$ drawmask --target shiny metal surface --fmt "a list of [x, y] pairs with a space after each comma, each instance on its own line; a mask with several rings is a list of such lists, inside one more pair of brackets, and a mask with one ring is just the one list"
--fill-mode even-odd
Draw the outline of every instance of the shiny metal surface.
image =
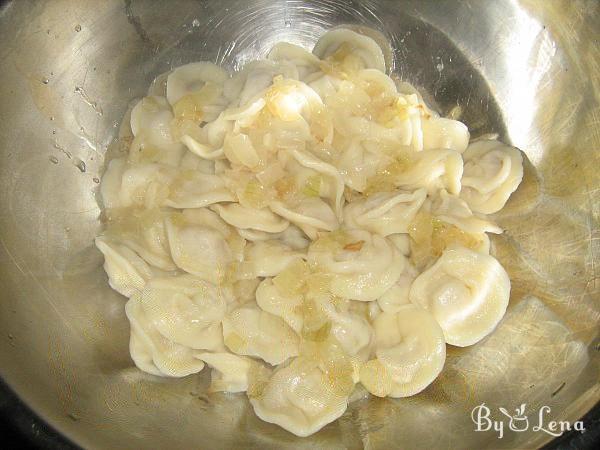
[[[396, 2], [272, 1], [130, 1], [10, 1], [0, 11], [0, 99], [0, 374], [35, 411], [80, 446], [103, 448], [374, 448], [533, 448], [552, 439], [544, 433], [506, 431], [501, 441], [494, 433], [474, 432], [470, 410], [481, 403], [513, 410], [523, 402], [532, 416], [542, 404], [552, 407], [552, 419], [574, 421], [599, 401], [599, 331], [600, 95], [600, 4], [596, 1], [400, 1]], [[175, 380], [154, 378], [135, 369], [128, 355], [128, 325], [123, 311], [124, 299], [109, 289], [92, 241], [101, 226], [96, 198], [106, 150], [116, 138], [119, 122], [131, 99], [143, 94], [154, 77], [175, 65], [208, 58], [233, 68], [262, 53], [280, 39], [310, 46], [326, 28], [343, 23], [358, 24], [379, 30], [392, 44], [395, 73], [425, 90], [428, 99], [444, 113], [462, 118], [476, 136], [491, 132], [523, 149], [528, 157], [524, 182], [497, 219], [507, 232], [493, 240], [497, 257], [508, 268], [513, 284], [509, 313], [493, 336], [472, 348], [450, 350], [443, 375], [421, 395], [406, 399], [372, 399], [352, 404], [343, 417], [310, 438], [301, 439], [256, 418], [243, 395], [206, 394], [207, 374]]]

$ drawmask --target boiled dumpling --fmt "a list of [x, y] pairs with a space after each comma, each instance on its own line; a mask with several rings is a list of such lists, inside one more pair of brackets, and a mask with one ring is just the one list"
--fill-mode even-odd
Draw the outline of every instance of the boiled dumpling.
[[364, 301], [374, 301], [396, 283], [405, 266], [405, 259], [391, 242], [381, 236], [362, 230], [349, 230], [322, 236], [309, 247], [308, 256], [308, 261], [320, 270], [331, 276], [331, 292], [335, 295], [349, 299]]
[[474, 234], [488, 232], [497, 234], [502, 233], [502, 229], [493, 223], [487, 220], [473, 214], [466, 202], [459, 197], [449, 194], [446, 190], [442, 189], [432, 203], [431, 208], [431, 213], [439, 219], [443, 221], [451, 224], [469, 233]]
[[463, 171], [463, 162], [460, 154], [452, 150], [425, 150], [416, 154], [416, 159], [415, 164], [411, 165], [407, 170], [397, 175], [394, 181], [397, 186], [406, 189], [414, 189], [422, 187], [426, 188], [429, 193], [433, 193], [442, 188], [453, 194], [457, 194], [461, 192], [461, 178]]
[[229, 350], [236, 354], [257, 357], [272, 365], [280, 364], [289, 358], [298, 355], [299, 343], [299, 336], [281, 318], [262, 310], [256, 304], [248, 303], [227, 314], [222, 321], [224, 341]]
[[307, 76], [320, 70], [320, 60], [316, 56], [300, 46], [285, 42], [280, 42], [271, 48], [268, 55], [268, 59], [277, 63], [285, 61], [292, 64], [297, 68], [299, 79], [304, 80]]
[[355, 365], [364, 362], [368, 357], [373, 338], [373, 331], [367, 319], [363, 316], [352, 309], [353, 300], [339, 301], [333, 302], [326, 298], [317, 299], [323, 311], [323, 316], [331, 323], [330, 333], [337, 341], [340, 345], [344, 353], [352, 358]]
[[411, 193], [403, 191], [384, 193], [376, 193], [366, 198], [348, 203], [344, 209], [344, 224], [348, 229], [359, 228], [385, 236], [398, 233], [406, 233], [410, 224], [425, 200], [428, 192], [422, 187]]
[[272, 211], [299, 227], [312, 239], [316, 238], [318, 230], [332, 231], [338, 228], [339, 223], [334, 211], [326, 202], [319, 198], [315, 197], [308, 197], [301, 200], [294, 206], [287, 206], [284, 202], [274, 201], [269, 204]]
[[235, 201], [234, 195], [227, 189], [225, 181], [219, 175], [212, 175], [203, 173], [199, 171], [190, 170], [181, 172], [174, 177], [169, 188], [168, 198], [164, 201], [164, 205], [175, 208], [202, 208], [209, 205], [220, 202], [228, 202]]
[[126, 314], [129, 320], [131, 328], [129, 348], [132, 360], [139, 369], [152, 375], [172, 377], [182, 377], [199, 372], [204, 368], [205, 364], [195, 356], [199, 355], [198, 351], [170, 341], [159, 333], [148, 323], [140, 304], [130, 300], [125, 307]]
[[326, 32], [317, 42], [313, 50], [314, 54], [322, 59], [330, 58], [336, 61], [342, 62], [349, 56], [357, 57], [360, 61], [363, 68], [370, 68], [385, 72], [386, 68], [384, 56], [380, 46], [370, 37], [355, 32], [348, 29], [340, 28]]
[[[267, 383], [255, 392], [249, 394], [250, 400], [255, 412], [262, 420], [276, 424], [298, 436], [307, 436], [314, 433], [343, 414], [347, 407], [349, 394], [354, 385], [349, 374], [343, 376], [348, 380], [344, 380], [334, 371], [324, 370], [315, 360], [301, 357], [292, 361], [289, 365], [277, 369]], [[350, 389], [339, 388], [348, 385]]]
[[150, 96], [145, 97], [136, 104], [131, 112], [131, 129], [135, 138], [130, 146], [129, 157], [130, 162], [156, 162], [163, 163], [173, 166], [177, 165], [183, 153], [183, 147], [172, 135], [170, 126], [173, 116], [169, 105], [164, 97]]
[[232, 393], [241, 392], [246, 392], [253, 377], [263, 377], [267, 378], [270, 370], [251, 358], [228, 353], [219, 352], [221, 353], [202, 353], [197, 356], [212, 368], [210, 391], [215, 392], [228, 392]]
[[488, 214], [494, 213], [503, 208], [509, 197], [518, 187], [523, 177], [523, 167], [521, 151], [517, 149], [494, 140], [482, 140], [472, 143], [463, 154], [464, 162], [464, 171], [461, 182], [465, 188], [461, 191], [461, 196], [467, 203], [473, 211]]
[[408, 234], [403, 233], [393, 234], [386, 237], [390, 240], [396, 247], [402, 255], [406, 256], [410, 256], [410, 238]]
[[166, 228], [168, 240], [173, 260], [179, 268], [189, 273], [211, 282], [221, 282], [228, 272], [232, 263], [240, 260], [243, 249], [243, 240], [216, 216], [212, 211], [202, 210], [195, 212], [188, 210], [185, 215], [173, 214], [166, 222]]
[[167, 100], [173, 107], [180, 100], [187, 95], [196, 93], [202, 89], [207, 83], [211, 83], [216, 86], [222, 86], [229, 77], [225, 70], [211, 62], [202, 61], [188, 64], [179, 67], [175, 69], [168, 75], [167, 82]]
[[127, 169], [127, 161], [123, 158], [115, 158], [110, 161], [102, 177], [100, 188], [100, 192], [103, 205], [106, 209], [116, 208], [121, 207], [121, 202], [120, 193], [124, 171]]
[[278, 240], [267, 240], [254, 242], [246, 246], [244, 260], [240, 274], [243, 277], [265, 277], [274, 276], [286, 269], [291, 264], [296, 261], [305, 257], [303, 252], [294, 250]]
[[468, 129], [463, 123], [455, 120], [444, 118], [429, 118], [431, 119], [421, 121], [423, 136], [423, 147], [425, 150], [430, 149], [450, 149], [462, 153], [465, 151], [468, 145], [470, 136]]
[[335, 167], [320, 160], [308, 152], [304, 152], [299, 150], [292, 150], [291, 154], [300, 165], [306, 168], [311, 169], [318, 174], [319, 179], [319, 183], [317, 195], [325, 197], [330, 200], [332, 208], [336, 214], [336, 217], [341, 220], [342, 216], [342, 210], [344, 186], [344, 182], [339, 172]]
[[225, 82], [224, 88], [224, 92], [226, 96], [233, 104], [241, 106], [247, 105], [251, 101], [259, 94], [271, 86], [275, 77], [280, 74], [285, 78], [294, 79], [298, 79], [298, 71], [294, 65], [288, 61], [282, 60], [277, 62], [266, 60], [257, 60], [247, 64], [230, 79]]
[[133, 251], [125, 246], [114, 242], [104, 236], [96, 237], [95, 243], [98, 249], [103, 253], [105, 260], [103, 267], [109, 278], [109, 284], [112, 288], [126, 297], [130, 297], [141, 290], [152, 276], [152, 271], [148, 264]]
[[382, 311], [390, 313], [395, 313], [403, 306], [410, 303], [409, 293], [412, 283], [419, 274], [417, 270], [411, 264], [407, 264], [406, 268], [399, 278], [397, 282], [380, 297], [376, 300]]
[[444, 335], [440, 327], [430, 313], [415, 305], [405, 305], [398, 308], [397, 312], [393, 313], [383, 312], [376, 317], [373, 325], [375, 332], [375, 352], [376, 358], [369, 361], [360, 368], [360, 380], [367, 390], [378, 397], [405, 397], [413, 395], [425, 389], [440, 373], [445, 363], [446, 351]]
[[256, 291], [256, 302], [262, 310], [277, 316], [284, 320], [295, 332], [300, 333], [303, 325], [303, 312], [302, 314], [303, 296], [299, 293], [287, 291], [278, 288], [271, 278], [267, 278], [261, 282]]
[[129, 210], [110, 219], [106, 235], [115, 241], [121, 243], [135, 252], [150, 265], [159, 269], [166, 271], [172, 271], [177, 268], [172, 259], [169, 247], [167, 240], [164, 222], [166, 215], [158, 209], [151, 210]]
[[169, 186], [172, 182], [176, 173], [173, 168], [161, 164], [151, 163], [141, 164], [129, 165], [122, 171], [121, 181], [118, 193], [118, 201], [113, 201], [113, 207], [119, 207], [142, 206], [148, 209], [159, 207], [166, 203], [166, 199], [169, 194]]
[[249, 229], [267, 232], [268, 233], [281, 233], [289, 226], [289, 222], [276, 215], [268, 209], [257, 209], [246, 207], [238, 203], [229, 203], [227, 204], [215, 205], [211, 208], [219, 214], [222, 219], [229, 224], [239, 229]]
[[169, 376], [184, 376], [201, 370], [204, 365], [196, 361], [197, 353], [191, 350], [221, 350], [223, 345], [220, 323], [227, 310], [227, 304], [231, 301], [231, 292], [190, 276], [183, 276], [152, 279], [140, 292], [131, 297], [126, 306], [126, 312], [132, 326], [132, 358], [142, 370], [148, 369], [151, 360], [158, 371]]
[[367, 185], [368, 179], [376, 175], [378, 169], [389, 157], [382, 155], [378, 152], [373, 152], [364, 147], [360, 139], [352, 139], [345, 150], [339, 155], [339, 159], [336, 161], [336, 165], [346, 185], [356, 191], [363, 192], [367, 189]]
[[434, 265], [417, 277], [413, 283], [410, 292], [410, 299], [412, 303], [419, 305], [431, 312], [443, 330], [447, 343], [462, 347], [474, 344], [492, 332], [504, 315], [508, 304], [510, 292], [510, 280], [505, 270], [494, 257], [461, 247], [454, 247], [446, 250]]

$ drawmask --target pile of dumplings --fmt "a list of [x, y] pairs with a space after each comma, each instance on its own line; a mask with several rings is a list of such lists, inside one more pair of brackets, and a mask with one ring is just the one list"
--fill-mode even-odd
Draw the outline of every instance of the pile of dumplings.
[[311, 52], [290, 43], [278, 43], [264, 60], [251, 61], [233, 75], [207, 61], [177, 67], [156, 82], [130, 112], [130, 135], [122, 136], [124, 151], [109, 162], [100, 187], [107, 227], [96, 240], [111, 287], [128, 298], [125, 310], [131, 325], [130, 353], [138, 369], [160, 377], [185, 377], [211, 368], [211, 391], [246, 392], [257, 416], [300, 436], [311, 435], [343, 414], [352, 398], [365, 389], [374, 396], [399, 398], [417, 394], [434, 381], [445, 365], [446, 345], [471, 346], [492, 332], [506, 312], [511, 287], [507, 273], [490, 252], [489, 234], [503, 231], [485, 216], [500, 211], [523, 178], [521, 151], [492, 139], [472, 142], [466, 125], [434, 113], [412, 86], [388, 77], [383, 52], [374, 39], [342, 27], [325, 33]]

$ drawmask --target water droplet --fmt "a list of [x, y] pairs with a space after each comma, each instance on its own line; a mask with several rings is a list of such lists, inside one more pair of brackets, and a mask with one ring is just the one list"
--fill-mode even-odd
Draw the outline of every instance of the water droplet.
[[98, 184], [100, 183], [100, 179], [96, 177], [94, 177], [93, 180], [94, 183]]
[[291, 21], [289, 20], [285, 20], [284, 24], [286, 28], [290, 28], [291, 26]]
[[44, 78], [43, 80], [42, 78], [42, 83], [46, 85], [49, 83], [49, 79], [48, 78]]
[[198, 19], [194, 19], [192, 22], [192, 26], [195, 28], [199, 27], [200, 25], [200, 21]]
[[54, 119], [54, 116], [50, 116], [50, 121], [54, 121], [55, 117]]
[[56, 141], [53, 143], [53, 147], [61, 152], [70, 159], [72, 159], [72, 154], [69, 152]]
[[75, 27], [75, 31], [78, 32], [80, 32], [82, 28], [80, 24], [77, 24]]
[[86, 166], [85, 162], [78, 158], [75, 158], [73, 162], [73, 164], [81, 171], [79, 172], [85, 173], [86, 171]]
[[436, 65], [436, 68], [439, 73], [440, 72], [443, 70], [444, 66], [443, 62], [441, 62]]
[[56, 129], [52, 130], [52, 134], [55, 135], [56, 134], [56, 130], [54, 130]]
[[50, 162], [52, 162], [54, 164], [58, 164], [58, 158], [57, 158], [54, 156], [50, 156], [49, 158]]

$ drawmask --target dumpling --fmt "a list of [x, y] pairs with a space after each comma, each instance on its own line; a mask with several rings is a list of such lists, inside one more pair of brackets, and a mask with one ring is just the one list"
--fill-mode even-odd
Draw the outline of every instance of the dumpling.
[[363, 68], [369, 68], [376, 69], [382, 72], [386, 72], [386, 66], [383, 53], [379, 45], [371, 38], [348, 29], [338, 28], [327, 32], [320, 37], [313, 50], [314, 54], [322, 59], [330, 58], [341, 63], [349, 56], [358, 58]]
[[129, 209], [117, 214], [111, 215], [105, 235], [112, 240], [124, 245], [132, 250], [150, 265], [165, 271], [174, 271], [177, 267], [173, 262], [167, 240], [164, 222], [166, 214], [158, 209], [146, 210]]
[[473, 211], [485, 214], [495, 213], [503, 208], [511, 194], [516, 190], [523, 178], [523, 171], [522, 154], [517, 148], [509, 146], [494, 140], [481, 140], [471, 144], [463, 154], [464, 164], [464, 171], [461, 182], [464, 187], [460, 194], [461, 198], [465, 200]]
[[255, 304], [247, 303], [227, 314], [222, 321], [224, 341], [228, 349], [235, 354], [255, 357], [259, 358], [272, 365], [281, 364], [289, 358], [298, 355], [299, 347], [299, 336], [279, 317], [262, 310]]
[[196, 361], [197, 355], [193, 350], [209, 350], [216, 351], [223, 348], [220, 323], [227, 311], [227, 304], [231, 301], [231, 292], [224, 288], [218, 288], [212, 284], [187, 275], [176, 277], [154, 278], [138, 293], [132, 296], [126, 305], [126, 312], [132, 327], [132, 338], [131, 351], [133, 360], [143, 371], [154, 364], [156, 370], [149, 372], [170, 376], [184, 376], [201, 370], [204, 365]]
[[197, 358], [198, 351], [170, 341], [149, 325], [139, 302], [130, 302], [126, 304], [125, 310], [131, 326], [129, 349], [131, 357], [137, 367], [144, 372], [163, 377], [184, 377], [201, 371], [205, 366], [204, 362]]
[[211, 62], [201, 61], [180, 66], [175, 69], [168, 75], [167, 82], [167, 99], [170, 105], [175, 106], [177, 102], [187, 95], [199, 92], [207, 83], [211, 83], [216, 86], [222, 86], [229, 77], [225, 70]]
[[[490, 251], [490, 239], [484, 230], [496, 231], [496, 226], [486, 221], [476, 222], [470, 222], [463, 217], [453, 216], [447, 216], [437, 217], [431, 214], [431, 203], [428, 199], [416, 216], [409, 228], [410, 244], [410, 260], [418, 270], [422, 271], [434, 263], [442, 254], [445, 249], [458, 245], [488, 255]], [[470, 224], [476, 232], [467, 231]], [[455, 222], [465, 228], [456, 226], [449, 222]]]
[[[330, 333], [340, 345], [344, 353], [350, 357], [356, 369], [358, 369], [359, 364], [363, 362], [368, 358], [373, 338], [373, 331], [368, 321], [365, 316], [358, 313], [352, 308], [353, 300], [340, 300], [332, 301], [326, 297], [322, 297], [316, 300], [323, 311], [323, 314], [330, 324]], [[354, 381], [358, 381], [358, 370], [355, 370], [356, 380]]]
[[223, 145], [223, 150], [225, 156], [233, 166], [240, 165], [251, 170], [255, 170], [263, 162], [261, 156], [254, 147], [250, 138], [247, 134], [241, 133], [228, 133], [225, 137]]
[[459, 121], [445, 118], [437, 118], [433, 117], [426, 120], [421, 121], [423, 137], [423, 149], [450, 149], [462, 154], [466, 149], [469, 143], [470, 134], [466, 125]]
[[349, 230], [323, 235], [310, 246], [308, 252], [308, 262], [331, 277], [331, 292], [335, 295], [348, 299], [364, 301], [374, 301], [396, 283], [406, 264], [405, 259], [391, 242], [384, 237], [361, 230]]
[[202, 353], [197, 356], [212, 368], [210, 390], [212, 392], [226, 392], [231, 393], [246, 392], [253, 378], [263, 377], [268, 379], [269, 373], [269, 369], [251, 358], [228, 353], [218, 352], [220, 353]]
[[443, 368], [446, 356], [446, 347], [443, 333], [440, 327], [430, 313], [415, 305], [405, 305], [398, 308], [397, 312], [393, 313], [383, 312], [376, 317], [373, 324], [375, 332], [375, 352], [376, 358], [369, 361], [360, 368], [360, 381], [370, 393], [380, 397], [406, 397], [416, 394], [424, 389], [435, 380]]
[[294, 206], [289, 206], [280, 201], [272, 201], [269, 206], [272, 211], [299, 227], [303, 231], [312, 239], [316, 238], [318, 230], [332, 231], [338, 228], [339, 223], [334, 211], [326, 202], [317, 197], [308, 197], [301, 200]]
[[170, 249], [173, 260], [179, 268], [189, 273], [211, 282], [216, 283], [221, 282], [229, 271], [232, 263], [241, 260], [244, 246], [244, 242], [237, 234], [218, 218], [216, 214], [208, 210], [189, 210], [181, 214], [172, 214], [166, 221], [166, 230]]
[[256, 302], [262, 310], [272, 314], [281, 318], [297, 333], [302, 332], [303, 320], [303, 296], [299, 293], [281, 290], [273, 282], [272, 278], [267, 278], [261, 282], [256, 291]]
[[411, 193], [403, 191], [377, 193], [365, 198], [348, 203], [344, 208], [344, 226], [350, 229], [364, 229], [385, 236], [398, 233], [408, 233], [408, 228], [427, 196], [427, 191], [422, 187]]
[[114, 158], [108, 164], [106, 170], [103, 175], [100, 186], [100, 190], [103, 206], [108, 209], [121, 207], [121, 203], [120, 194], [123, 176], [124, 171], [127, 169], [127, 162], [125, 158]]
[[351, 372], [340, 374], [335, 367], [320, 367], [319, 363], [313, 359], [300, 357], [293, 360], [289, 365], [278, 368], [268, 382], [249, 394], [250, 401], [258, 417], [267, 422], [276, 424], [298, 436], [304, 437], [312, 434], [341, 416], [347, 408], [349, 394], [354, 386], [351, 377]]
[[165, 97], [149, 96], [142, 99], [132, 108], [130, 121], [132, 133], [135, 137], [130, 147], [129, 158], [130, 162], [156, 162], [163, 163], [173, 166], [177, 165], [183, 153], [183, 147], [172, 135], [170, 126], [173, 116], [171, 109]]
[[439, 219], [455, 226], [469, 233], [474, 234], [488, 232], [498, 234], [502, 233], [502, 229], [493, 223], [483, 218], [481, 218], [473, 214], [466, 202], [459, 197], [450, 194], [443, 188], [434, 199], [431, 205], [431, 213]]
[[359, 192], [364, 192], [367, 188], [367, 183], [370, 177], [375, 176], [380, 166], [384, 165], [384, 162], [390, 158], [375, 152], [370, 151], [364, 147], [360, 139], [355, 138], [350, 140], [348, 144], [340, 154], [335, 164], [339, 171], [346, 185], [352, 189]]
[[442, 328], [447, 344], [463, 347], [474, 344], [492, 332], [504, 315], [508, 304], [510, 293], [510, 280], [505, 270], [494, 257], [461, 247], [454, 247], [446, 250], [434, 265], [417, 277], [411, 286], [410, 301], [430, 311]]
[[113, 206], [123, 207], [138, 206], [142, 206], [149, 209], [158, 207], [164, 205], [169, 194], [169, 186], [172, 182], [176, 174], [175, 169], [161, 164], [151, 163], [145, 164], [136, 164], [125, 167], [122, 173], [121, 182], [118, 194], [118, 202], [113, 202]]
[[411, 190], [423, 187], [431, 194], [442, 188], [455, 195], [461, 192], [461, 177], [463, 173], [463, 160], [458, 152], [451, 150], [425, 150], [416, 154], [416, 161], [407, 170], [396, 175], [394, 181], [397, 187]]
[[403, 256], [410, 256], [410, 235], [403, 233], [399, 233], [397, 234], [393, 234], [386, 237], [392, 242], [400, 252]]
[[232, 106], [245, 106], [259, 94], [271, 86], [275, 77], [281, 74], [284, 78], [295, 79], [299, 79], [298, 71], [294, 65], [288, 61], [282, 60], [277, 62], [266, 60], [257, 60], [249, 63], [244, 66], [241, 71], [234, 74], [232, 78], [226, 81], [224, 85], [224, 92], [227, 98], [232, 102]]
[[407, 264], [406, 268], [399, 278], [397, 282], [381, 296], [377, 300], [377, 302], [382, 311], [389, 313], [395, 313], [403, 306], [411, 303], [409, 296], [411, 286], [414, 280], [419, 274], [417, 270], [411, 264]]
[[141, 290], [152, 276], [152, 271], [148, 264], [133, 251], [125, 246], [114, 242], [104, 236], [100, 236], [95, 239], [95, 243], [98, 249], [103, 253], [105, 261], [103, 267], [109, 278], [109, 285], [115, 290], [126, 297], [130, 297]]
[[249, 229], [267, 232], [268, 233], [280, 233], [289, 227], [289, 222], [283, 219], [266, 208], [260, 209], [249, 208], [238, 203], [229, 203], [225, 204], [218, 204], [211, 207], [227, 223], [239, 229]]
[[342, 137], [358, 139], [371, 153], [377, 153], [386, 148], [392, 149], [404, 146], [416, 152], [420, 152], [423, 148], [423, 140], [421, 122], [423, 111], [422, 106], [415, 95], [406, 96], [399, 94], [383, 94], [383, 99], [376, 97], [376, 101], [379, 105], [374, 105], [374, 99], [368, 93], [374, 88], [370, 87], [362, 89], [354, 83], [347, 81], [341, 81], [335, 94], [329, 95], [326, 99], [326, 105], [332, 110], [335, 129]]
[[294, 225], [291, 225], [287, 228], [281, 233], [278, 237], [285, 245], [295, 250], [306, 250], [310, 243], [310, 239], [302, 232], [300, 228]]
[[173, 208], [202, 208], [209, 205], [220, 202], [230, 202], [235, 201], [235, 196], [227, 189], [225, 181], [218, 175], [207, 174], [197, 170], [186, 170], [178, 173], [173, 179], [169, 187], [169, 192], [168, 197], [164, 202], [165, 205]]
[[335, 167], [320, 160], [310, 153], [294, 149], [290, 153], [296, 161], [302, 166], [306, 168], [311, 169], [318, 174], [320, 180], [317, 195], [328, 198], [335, 213], [337, 218], [341, 221], [342, 215], [343, 198], [344, 188], [344, 182], [339, 172]]
[[283, 271], [292, 263], [305, 257], [305, 253], [294, 250], [278, 240], [267, 240], [265, 241], [257, 241], [247, 245], [244, 254], [244, 261], [241, 266], [240, 276], [244, 278], [265, 277], [271, 277], [276, 275]]
[[320, 70], [320, 60], [316, 56], [300, 46], [285, 42], [281, 42], [273, 46], [269, 52], [267, 58], [272, 61], [279, 63], [285, 61], [294, 65], [298, 71], [299, 80], [305, 81], [306, 77]]

